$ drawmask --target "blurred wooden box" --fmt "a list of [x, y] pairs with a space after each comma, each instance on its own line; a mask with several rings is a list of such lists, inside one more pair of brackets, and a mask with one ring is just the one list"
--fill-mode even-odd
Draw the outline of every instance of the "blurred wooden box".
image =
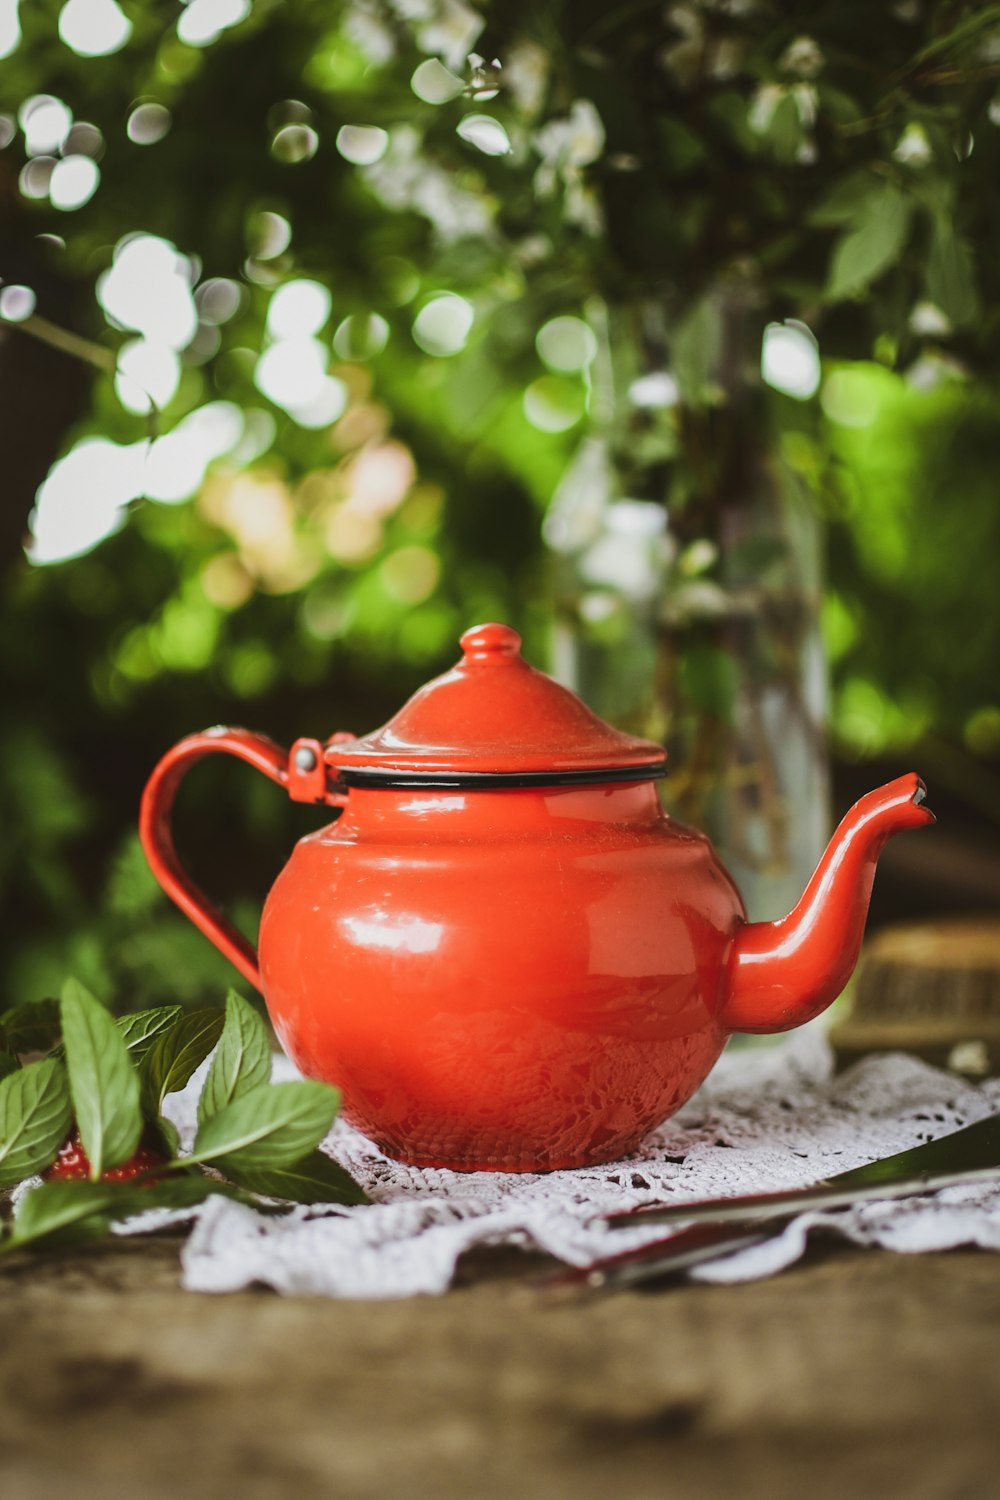
[[847, 1017], [832, 1028], [830, 1037], [839, 1068], [876, 1051], [902, 1050], [972, 1078], [1000, 1075], [1000, 919], [993, 917], [944, 919], [883, 929], [866, 943], [854, 988], [853, 1006]]

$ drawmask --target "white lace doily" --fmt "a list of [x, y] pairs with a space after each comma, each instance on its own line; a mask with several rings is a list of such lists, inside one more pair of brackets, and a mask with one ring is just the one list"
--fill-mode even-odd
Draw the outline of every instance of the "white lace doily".
[[[802, 1185], [940, 1135], [1000, 1110], [1000, 1079], [976, 1085], [899, 1054], [868, 1059], [835, 1078], [824, 1033], [813, 1026], [765, 1049], [734, 1050], [724, 1055], [697, 1096], [628, 1158], [605, 1166], [540, 1174], [468, 1173], [410, 1168], [388, 1159], [350, 1127], [338, 1122], [324, 1146], [363, 1186], [373, 1203], [359, 1208], [297, 1207], [283, 1217], [269, 1217], [217, 1196], [193, 1212], [194, 1227], [182, 1253], [184, 1286], [195, 1291], [224, 1292], [261, 1282], [281, 1292], [352, 1298], [393, 1298], [445, 1291], [459, 1257], [473, 1246], [505, 1244], [538, 1249], [576, 1266], [664, 1235], [656, 1226], [608, 1231], [600, 1216], [644, 1203], [673, 1202]], [[780, 1236], [692, 1273], [705, 1280], [734, 1281], [769, 1275], [799, 1258], [811, 1228], [823, 1224], [857, 1243], [904, 1252], [936, 1251], [967, 1243], [1000, 1251], [1000, 1182], [850, 1210], [802, 1214]], [[186, 1090], [167, 1102], [184, 1141], [191, 1140], [203, 1067]], [[121, 1228], [125, 1233], [153, 1227], [163, 1217], [155, 1211]], [[291, 1064], [278, 1058], [275, 1078], [296, 1077]]]

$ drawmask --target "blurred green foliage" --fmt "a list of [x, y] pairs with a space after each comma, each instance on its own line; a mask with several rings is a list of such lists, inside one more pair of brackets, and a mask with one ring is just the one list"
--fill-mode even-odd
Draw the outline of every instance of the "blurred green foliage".
[[[158, 898], [128, 833], [146, 771], [173, 738], [217, 719], [247, 720], [281, 737], [370, 727], [453, 654], [455, 636], [476, 617], [510, 617], [544, 660], [548, 605], [541, 516], [585, 433], [604, 430], [624, 492], [662, 501], [695, 547], [714, 503], [736, 484], [742, 446], [780, 455], [809, 487], [829, 524], [831, 579], [825, 622], [835, 677], [835, 730], [846, 752], [863, 756], [929, 738], [983, 760], [1000, 755], [996, 500], [1000, 8], [970, 4], [717, 3], [609, 5], [590, 0], [468, 5], [458, 0], [192, 0], [185, 6], [101, 0], [104, 27], [80, 39], [61, 0], [30, 0], [0, 43], [0, 299], [0, 366], [17, 449], [30, 450], [46, 479], [32, 519], [34, 563], [8, 559], [2, 617], [10, 710], [0, 750], [1, 889], [9, 915], [2, 979], [13, 1001], [46, 991], [70, 968], [97, 990], [143, 1004], [220, 980], [223, 963]], [[309, 820], [239, 770], [201, 770], [180, 808], [182, 844], [207, 886], [234, 892], [247, 928], [278, 859]], [[658, 405], [599, 404], [609, 309], [642, 371], [663, 368], [676, 392]], [[761, 338], [789, 321], [809, 325], [824, 358], [820, 392], [760, 378]], [[77, 355], [93, 369], [74, 427], [37, 440], [30, 420], [78, 370]], [[734, 349], [719, 303], [741, 308]], [[733, 388], [753, 393], [736, 433]], [[636, 311], [653, 303], [663, 314], [654, 330]]]

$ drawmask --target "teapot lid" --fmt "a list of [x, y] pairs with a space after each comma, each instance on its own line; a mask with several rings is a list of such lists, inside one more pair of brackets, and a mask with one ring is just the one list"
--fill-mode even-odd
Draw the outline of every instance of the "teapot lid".
[[664, 747], [619, 731], [599, 718], [573, 693], [527, 663], [520, 654], [521, 636], [506, 624], [486, 623], [466, 631], [460, 641], [464, 656], [456, 666], [418, 690], [388, 723], [362, 738], [336, 737], [325, 749], [325, 760], [347, 785], [491, 787], [530, 786], [652, 779], [665, 773]]

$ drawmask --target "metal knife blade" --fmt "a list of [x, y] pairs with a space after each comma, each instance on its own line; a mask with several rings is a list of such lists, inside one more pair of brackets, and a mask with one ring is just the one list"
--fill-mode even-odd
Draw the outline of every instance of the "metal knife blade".
[[814, 1207], [832, 1207], [904, 1196], [991, 1178], [1000, 1171], [1000, 1116], [992, 1116], [959, 1130], [879, 1160], [840, 1173], [807, 1186], [768, 1193], [635, 1208], [609, 1217], [607, 1223], [616, 1227], [650, 1223], [680, 1223], [766, 1220], [782, 1214]]
[[814, 1207], [831, 1208], [922, 1194], [946, 1187], [1000, 1179], [1000, 1115], [894, 1155], [839, 1174], [810, 1187], [766, 1194], [710, 1200], [614, 1215], [608, 1223], [633, 1226], [648, 1222], [678, 1222], [686, 1227], [658, 1240], [546, 1278], [545, 1289], [558, 1292], [612, 1291], [682, 1273], [778, 1235], [799, 1213]]

